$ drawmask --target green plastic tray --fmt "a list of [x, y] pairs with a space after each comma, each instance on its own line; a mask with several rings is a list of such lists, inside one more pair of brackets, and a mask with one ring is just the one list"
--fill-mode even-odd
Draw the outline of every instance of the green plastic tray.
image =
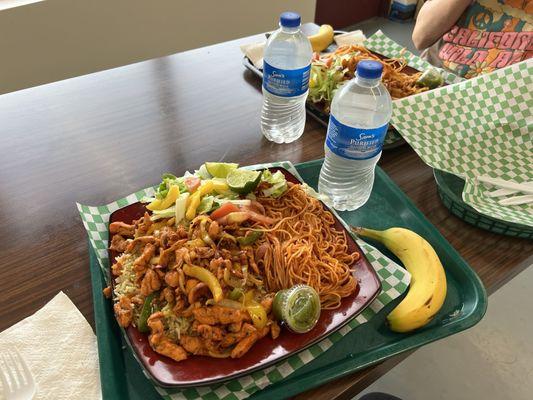
[[443, 203], [450, 211], [450, 212], [466, 222], [477, 227], [496, 233], [514, 237], [533, 239], [533, 228], [523, 225], [494, 218], [481, 214], [462, 200], [462, 194], [465, 183], [464, 180], [452, 174], [439, 170], [434, 169], [434, 175], [438, 188], [439, 195]]
[[[487, 299], [485, 290], [477, 275], [387, 175], [378, 167], [373, 191], [369, 202], [357, 211], [339, 213], [348, 223], [382, 230], [392, 226], [402, 226], [418, 232], [432, 244], [446, 269], [448, 292], [443, 308], [432, 322], [421, 330], [411, 334], [398, 334], [390, 331], [385, 324], [385, 316], [401, 299], [392, 302], [369, 322], [352, 331], [325, 353], [284, 380], [272, 385], [250, 397], [252, 399], [278, 399], [285, 398], [310, 389], [342, 376], [372, 365], [394, 355], [423, 345], [466, 329], [480, 321], [486, 311]], [[105, 284], [93, 252], [90, 249], [90, 261], [96, 328], [99, 352], [102, 390], [104, 399], [159, 399], [158, 394], [143, 373], [123, 339], [113, 316], [111, 303], [103, 297], [102, 290]], [[297, 165], [297, 169], [307, 183], [315, 188], [322, 160], [317, 160]], [[392, 257], [383, 247], [373, 243], [383, 252]]]

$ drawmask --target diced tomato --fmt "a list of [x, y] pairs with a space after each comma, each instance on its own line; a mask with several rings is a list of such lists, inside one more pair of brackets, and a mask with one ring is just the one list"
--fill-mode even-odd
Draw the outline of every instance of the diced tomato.
[[186, 184], [187, 190], [191, 193], [192, 193], [199, 187], [201, 182], [200, 178], [192, 176], [188, 177], [187, 176], [184, 180], [185, 186]]
[[225, 203], [219, 208], [211, 213], [210, 217], [214, 220], [221, 218], [233, 212], [237, 212], [240, 210], [239, 207], [232, 203]]

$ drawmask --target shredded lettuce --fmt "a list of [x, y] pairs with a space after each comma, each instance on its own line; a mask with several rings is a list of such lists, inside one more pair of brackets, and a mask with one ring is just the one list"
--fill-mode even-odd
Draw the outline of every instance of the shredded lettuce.
[[203, 180], [211, 179], [212, 177], [210, 173], [208, 172], [206, 167], [203, 163], [197, 171], [196, 169], [194, 175], [198, 177]]
[[174, 185], [178, 185], [180, 193], [186, 192], [187, 189], [184, 183], [184, 177], [177, 177], [170, 173], [166, 173], [162, 175], [162, 181], [155, 191], [155, 199], [164, 199], [168, 193], [170, 186]]
[[343, 67], [343, 60], [350, 60], [359, 51], [356, 51], [351, 53], [339, 56], [335, 56], [329, 66], [327, 66], [325, 61], [319, 59], [312, 62], [310, 74], [309, 94], [308, 99], [314, 103], [324, 103], [325, 109], [328, 113], [329, 111], [330, 105], [336, 91], [349, 79], [347, 75], [348, 69]]
[[282, 182], [275, 184], [271, 187], [267, 189], [263, 190], [263, 192], [262, 192], [264, 196], [269, 197], [270, 196], [275, 198], [281, 196], [285, 191], [287, 187], [286, 183]]
[[176, 225], [183, 219], [185, 215], [186, 205], [187, 200], [190, 195], [187, 191], [186, 193], [181, 193], [175, 203], [170, 207], [166, 209], [162, 210], [153, 210], [151, 218], [153, 222], [160, 219], [167, 218], [176, 217]]
[[321, 65], [312, 65], [311, 72], [312, 86], [310, 86], [309, 95], [309, 99], [314, 103], [324, 102], [329, 106], [336, 91], [344, 79], [344, 71], [335, 69], [331, 70]]
[[264, 170], [262, 175], [261, 180], [268, 183], [273, 186], [269, 188], [262, 191], [263, 196], [270, 196], [275, 198], [280, 196], [286, 191], [287, 187], [287, 183], [285, 177], [281, 171], [278, 171], [273, 174], [268, 170]]
[[217, 201], [222, 200], [235, 200], [239, 199], [239, 195], [236, 193], [230, 190], [229, 190], [221, 194], [217, 195], [216, 198]]
[[173, 204], [172, 206], [166, 209], [162, 210], [154, 210], [152, 213], [151, 220], [154, 221], [160, 219], [173, 217], [175, 214], [175, 207]]
[[327, 195], [321, 194], [316, 191], [311, 187], [305, 183], [304, 182], [301, 186], [301, 187], [306, 193], [306, 194], [319, 200], [327, 204], [331, 203], [329, 198]]
[[197, 209], [197, 214], [204, 214], [209, 212], [214, 209], [215, 203], [215, 197], [213, 196], [204, 196], [201, 201]]

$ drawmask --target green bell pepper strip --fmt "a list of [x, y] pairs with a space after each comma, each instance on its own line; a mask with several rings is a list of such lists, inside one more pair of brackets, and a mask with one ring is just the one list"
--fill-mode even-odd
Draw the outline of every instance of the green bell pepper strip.
[[256, 241], [262, 236], [263, 232], [259, 231], [250, 231], [243, 237], [238, 237], [237, 240], [241, 246], [245, 246], [253, 244]]
[[152, 302], [158, 292], [154, 292], [146, 297], [140, 314], [137, 326], [139, 332], [144, 333], [148, 333], [150, 330], [148, 326], [147, 321], [151, 314], [152, 308]]

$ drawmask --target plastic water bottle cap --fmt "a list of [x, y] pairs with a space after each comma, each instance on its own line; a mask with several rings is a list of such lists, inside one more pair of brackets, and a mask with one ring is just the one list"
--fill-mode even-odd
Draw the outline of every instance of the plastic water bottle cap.
[[301, 20], [301, 18], [299, 14], [295, 12], [283, 12], [280, 16], [280, 22], [281, 26], [286, 27], [296, 27], [300, 26]]
[[357, 64], [357, 68], [356, 70], [357, 76], [362, 78], [369, 79], [373, 79], [380, 78], [382, 74], [383, 68], [382, 63], [374, 60], [362, 60]]

